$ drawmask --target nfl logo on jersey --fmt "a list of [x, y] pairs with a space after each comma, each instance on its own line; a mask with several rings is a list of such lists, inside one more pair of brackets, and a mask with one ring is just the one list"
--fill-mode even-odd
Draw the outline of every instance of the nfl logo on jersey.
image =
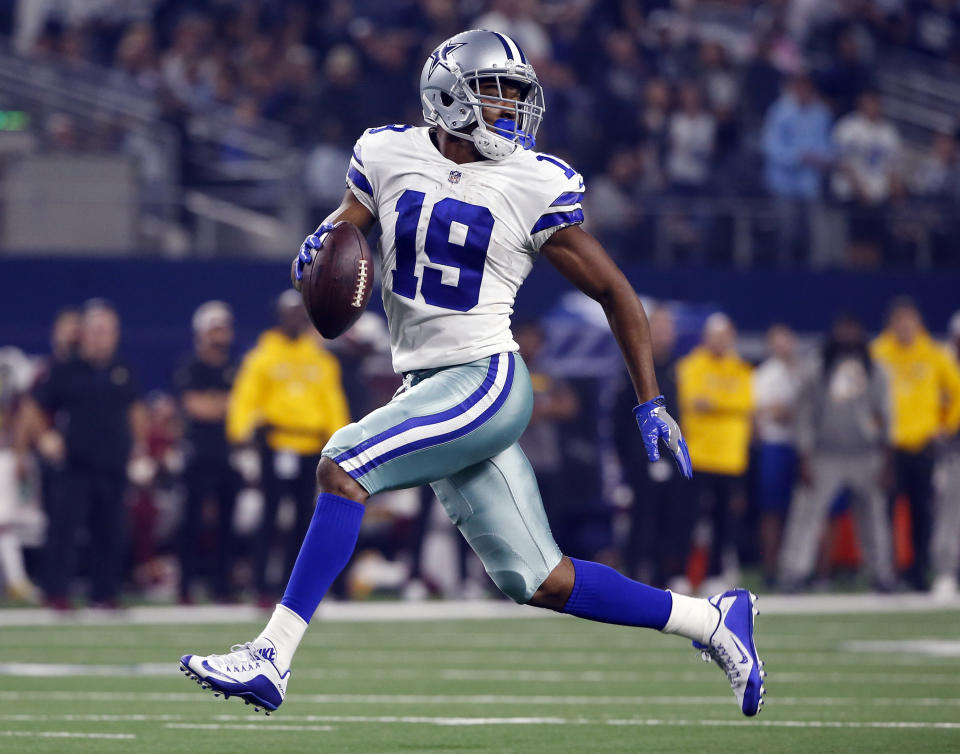
[[448, 177], [448, 180], [450, 183], [457, 184], [459, 183], [462, 176], [462, 172], [455, 170], [451, 170]]

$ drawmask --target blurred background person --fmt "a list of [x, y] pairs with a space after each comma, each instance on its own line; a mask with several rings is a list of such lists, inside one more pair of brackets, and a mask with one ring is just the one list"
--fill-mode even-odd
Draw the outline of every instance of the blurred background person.
[[805, 587], [813, 574], [831, 507], [841, 493], [847, 491], [851, 496], [860, 541], [874, 589], [889, 592], [894, 586], [890, 520], [887, 511], [884, 484], [889, 462], [887, 445], [890, 399], [885, 373], [871, 358], [862, 324], [856, 318], [845, 315], [836, 319], [820, 356], [804, 376], [797, 406], [797, 440], [800, 457], [799, 485], [789, 511], [779, 563], [781, 587], [789, 593]]
[[808, 255], [810, 238], [810, 208], [822, 195], [823, 175], [829, 166], [831, 151], [830, 133], [831, 117], [828, 109], [822, 102], [808, 75], [800, 73], [790, 79], [780, 97], [769, 109], [764, 120], [762, 138], [767, 189], [774, 198], [778, 224], [778, 243], [776, 252], [780, 263], [805, 259]]
[[315, 505], [316, 471], [322, 448], [332, 433], [349, 422], [349, 411], [341, 382], [339, 362], [322, 345], [319, 336], [311, 328], [299, 293], [291, 289], [281, 294], [276, 303], [276, 326], [261, 335], [256, 345], [244, 358], [230, 394], [227, 413], [227, 438], [234, 446], [255, 445], [260, 452], [260, 477], [264, 503], [261, 525], [255, 539], [253, 578], [260, 605], [273, 607], [277, 584], [268, 577], [269, 557], [277, 529], [277, 516], [282, 498], [288, 497], [293, 501], [295, 513], [292, 530], [285, 533], [283, 540], [283, 574], [289, 574]]
[[900, 172], [902, 159], [899, 133], [894, 124], [883, 116], [880, 98], [876, 91], [866, 91], [857, 100], [857, 110], [843, 117], [837, 122], [832, 135], [835, 162], [832, 183], [833, 195], [848, 206], [851, 211], [849, 257], [851, 264], [862, 266], [874, 266], [882, 260], [887, 242], [887, 220], [889, 204], [892, 199], [902, 195], [903, 185]]
[[19, 529], [21, 508], [36, 493], [30, 460], [17, 441], [17, 435], [20, 431], [18, 416], [22, 397], [31, 387], [36, 365], [16, 347], [0, 347], [0, 582], [3, 588], [1, 594], [16, 602], [36, 602], [40, 593], [29, 578], [25, 566], [21, 536]]
[[699, 86], [694, 82], [687, 82], [680, 87], [680, 107], [670, 118], [666, 134], [667, 152], [665, 168], [671, 191], [681, 196], [696, 196], [704, 194], [711, 176], [716, 136], [716, 120], [711, 112], [705, 108]]
[[571, 386], [564, 381], [551, 375], [540, 358], [545, 342], [544, 328], [537, 321], [525, 321], [513, 326], [514, 338], [519, 347], [520, 355], [528, 366], [533, 393], [533, 407], [529, 424], [518, 442], [534, 471], [552, 530], [558, 542], [575, 543], [576, 538], [570, 527], [575, 526], [577, 511], [572, 509], [582, 504], [572, 502], [564, 490], [563, 469], [562, 424], [578, 417], [580, 408], [577, 396]]
[[[956, 597], [958, 593], [958, 571], [960, 567], [960, 430], [947, 428], [944, 446], [935, 470], [936, 503], [932, 547], [932, 557], [934, 576], [931, 591], [935, 598], [945, 601]], [[960, 363], [960, 309], [952, 315], [948, 325], [946, 348], [949, 357]]]
[[50, 506], [46, 559], [49, 572], [46, 586], [48, 602], [57, 609], [68, 608], [71, 586], [77, 570], [78, 533], [85, 532], [88, 545], [84, 569], [90, 579], [90, 599], [95, 606], [116, 608], [121, 584], [123, 555], [127, 540], [125, 497], [128, 462], [145, 451], [146, 414], [131, 367], [117, 354], [120, 335], [120, 319], [112, 306], [103, 300], [91, 300], [83, 308], [78, 355], [63, 362], [56, 362], [34, 390], [32, 399], [45, 415], [46, 427], [36, 439], [38, 451], [50, 462], [62, 466], [63, 474], [56, 484]]
[[932, 480], [937, 451], [937, 443], [956, 431], [960, 421], [960, 370], [954, 358], [934, 342], [924, 327], [919, 310], [910, 298], [897, 298], [891, 304], [886, 329], [872, 342], [870, 348], [873, 358], [886, 369], [890, 380], [892, 400], [891, 438], [894, 449], [895, 495], [904, 495], [909, 501], [914, 560], [906, 575], [912, 588], [922, 591], [927, 589], [932, 517]]
[[[39, 452], [34, 441], [42, 435], [48, 421], [35, 401], [26, 396], [19, 403], [14, 434], [14, 443], [17, 460], [18, 474], [24, 475], [33, 461], [39, 473], [39, 496], [47, 520], [52, 519], [57, 484], [63, 471], [62, 464]], [[50, 353], [38, 361], [31, 388], [44, 379], [55, 365], [65, 363], [75, 358], [79, 345], [81, 329], [81, 313], [74, 307], [64, 307], [55, 313], [50, 330]], [[47, 573], [43, 570], [40, 574], [41, 586], [46, 590]]]
[[756, 454], [756, 500], [760, 513], [760, 536], [764, 579], [770, 587], [774, 584], [783, 521], [789, 507], [796, 475], [796, 415], [801, 376], [796, 351], [796, 337], [788, 325], [776, 324], [767, 331], [768, 358], [754, 370], [753, 385], [755, 404]]
[[51, 351], [48, 365], [65, 362], [74, 357], [79, 346], [81, 331], [81, 313], [75, 308], [64, 308], [56, 313], [51, 329]]
[[[626, 539], [622, 560], [626, 575], [660, 587], [671, 585], [680, 591], [676, 579], [685, 579], [692, 527], [697, 514], [691, 504], [690, 488], [681, 478], [672, 459], [663, 459], [653, 464], [642, 464], [635, 462], [641, 449], [632, 410], [637, 403], [635, 390], [628, 376], [624, 375], [612, 409], [614, 444], [620, 457], [623, 478], [633, 495], [630, 511], [630, 528]], [[658, 386], [668, 405], [677, 405], [676, 346], [676, 327], [673, 314], [667, 306], [661, 304], [650, 314], [649, 321], [653, 357]]]
[[707, 580], [701, 589], [708, 591], [720, 589], [720, 581], [733, 583], [737, 568], [734, 564], [738, 542], [741, 537], [739, 527], [746, 505], [744, 478], [748, 464], [753, 406], [752, 367], [736, 353], [736, 329], [727, 314], [716, 312], [708, 317], [703, 328], [701, 343], [677, 364], [678, 403], [681, 413], [681, 427], [687, 442], [694, 470], [694, 482], [699, 509], [710, 525], [711, 535]]
[[[227, 406], [237, 367], [230, 352], [234, 337], [232, 310], [222, 301], [208, 301], [197, 309], [193, 317], [194, 351], [175, 372], [173, 379], [185, 421], [183, 482], [186, 492], [178, 544], [181, 573], [179, 594], [182, 603], [191, 603], [191, 586], [198, 573], [198, 563], [204, 563], [208, 569], [209, 594], [218, 601], [229, 601], [231, 594], [231, 568], [234, 552], [233, 515], [240, 484], [237, 473], [231, 466], [226, 431]], [[212, 538], [203, 536], [207, 519], [203, 512], [212, 504], [216, 524]]]

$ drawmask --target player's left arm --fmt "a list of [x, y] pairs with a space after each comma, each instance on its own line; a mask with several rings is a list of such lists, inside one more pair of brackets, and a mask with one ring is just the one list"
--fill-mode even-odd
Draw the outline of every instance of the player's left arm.
[[640, 300], [624, 275], [595, 238], [575, 224], [558, 230], [541, 246], [540, 251], [568, 280], [584, 293], [601, 304], [626, 363], [639, 403], [634, 410], [650, 460], [659, 460], [658, 442], [662, 439], [672, 453], [683, 476], [688, 478], [693, 475], [689, 455], [678, 425], [666, 410], [655, 375], [648, 321]]

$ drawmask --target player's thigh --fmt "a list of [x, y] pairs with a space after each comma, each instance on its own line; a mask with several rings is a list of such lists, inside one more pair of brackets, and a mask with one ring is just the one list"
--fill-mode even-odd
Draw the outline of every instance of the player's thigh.
[[532, 394], [528, 371], [517, 353], [503, 353], [463, 365], [436, 370], [366, 417], [337, 431], [323, 450], [323, 456], [330, 458], [371, 494], [385, 490], [417, 486], [441, 479], [498, 453], [515, 442], [526, 428], [532, 408]]
[[501, 590], [517, 602], [526, 603], [560, 561], [562, 556], [549, 527], [534, 473], [518, 444], [514, 444], [495, 456], [460, 471], [431, 485], [453, 522], [482, 561], [487, 572]]

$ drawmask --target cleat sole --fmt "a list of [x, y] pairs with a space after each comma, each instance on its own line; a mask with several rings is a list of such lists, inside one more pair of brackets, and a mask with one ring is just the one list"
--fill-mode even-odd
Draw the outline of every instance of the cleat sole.
[[258, 713], [263, 712], [267, 717], [277, 708], [270, 708], [260, 698], [250, 694], [250, 698], [246, 698], [245, 694], [232, 694], [216, 687], [211, 683], [201, 678], [190, 669], [181, 663], [179, 669], [188, 678], [196, 683], [203, 690], [208, 690], [213, 691], [213, 695], [216, 699], [221, 697], [225, 700], [235, 697], [239, 699], [243, 699], [246, 706], [253, 706], [253, 711]]

